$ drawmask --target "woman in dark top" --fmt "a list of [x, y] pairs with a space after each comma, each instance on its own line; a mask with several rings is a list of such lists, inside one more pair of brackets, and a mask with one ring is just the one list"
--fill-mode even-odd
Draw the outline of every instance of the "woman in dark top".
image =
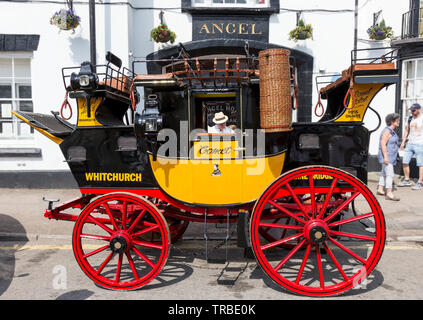
[[392, 186], [394, 174], [394, 166], [397, 162], [398, 151], [399, 147], [399, 138], [397, 134], [394, 130], [399, 126], [400, 120], [400, 115], [396, 113], [391, 113], [386, 116], [385, 120], [387, 126], [382, 131], [380, 136], [379, 145], [378, 160], [382, 165], [382, 169], [378, 187], [377, 194], [384, 195], [386, 200], [400, 201], [399, 197], [395, 196], [392, 191]]

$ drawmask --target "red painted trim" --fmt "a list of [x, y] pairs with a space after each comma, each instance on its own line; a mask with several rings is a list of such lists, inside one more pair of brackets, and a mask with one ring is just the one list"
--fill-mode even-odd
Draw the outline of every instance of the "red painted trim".
[[251, 205], [241, 204], [237, 207], [225, 208], [227, 207], [203, 207], [192, 205], [187, 205], [174, 199], [166, 194], [160, 189], [144, 189], [136, 188], [132, 189], [128, 188], [129, 189], [97, 188], [84, 188], [80, 190], [82, 194], [105, 194], [113, 192], [125, 192], [134, 194], [142, 196], [158, 198], [166, 202], [179, 209], [187, 211], [187, 214], [192, 213], [220, 215], [226, 215], [228, 209], [231, 216], [238, 213], [239, 209], [247, 209], [251, 207]]

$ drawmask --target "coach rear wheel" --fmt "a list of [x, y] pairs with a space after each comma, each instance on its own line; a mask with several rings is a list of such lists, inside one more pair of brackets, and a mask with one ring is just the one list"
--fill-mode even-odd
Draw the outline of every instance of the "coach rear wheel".
[[[162, 214], [150, 202], [139, 196], [126, 193], [112, 193], [96, 198], [84, 208], [75, 225], [73, 233], [73, 249], [77, 262], [88, 277], [101, 286], [111, 289], [120, 290], [130, 290], [138, 288], [146, 284], [158, 275], [166, 262], [170, 246], [170, 236], [168, 225]], [[154, 233], [154, 241], [149, 240], [152, 236]]]
[[[357, 178], [341, 170], [329, 167], [318, 166], [302, 167], [285, 173], [271, 184], [257, 201], [251, 217], [250, 230], [252, 248], [260, 267], [278, 284], [295, 293], [314, 296], [325, 296], [339, 294], [361, 283], [375, 267], [381, 256], [385, 241], [385, 227], [384, 218], [379, 204], [369, 189]], [[349, 209], [353, 200], [356, 209], [354, 213]], [[364, 228], [363, 221], [372, 228]]]

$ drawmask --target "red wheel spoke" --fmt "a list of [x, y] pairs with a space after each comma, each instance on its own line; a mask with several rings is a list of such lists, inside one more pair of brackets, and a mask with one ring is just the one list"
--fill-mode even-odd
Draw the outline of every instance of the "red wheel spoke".
[[364, 264], [366, 264], [366, 260], [362, 258], [355, 253], [353, 252], [349, 249], [344, 246], [335, 240], [333, 238], [329, 237], [329, 240], [341, 249], [350, 255], [358, 261]]
[[127, 201], [123, 201], [122, 208], [122, 229], [125, 230], [126, 228], [126, 222], [127, 206]]
[[357, 191], [352, 195], [345, 201], [332, 213], [327, 217], [323, 220], [326, 222], [328, 222], [331, 220], [337, 215], [338, 215], [340, 211], [341, 211], [354, 200], [357, 196], [361, 194], [359, 191]]
[[87, 219], [87, 221], [93, 223], [97, 225], [103, 229], [107, 232], [111, 234], [113, 233], [113, 230], [112, 230], [102, 223], [95, 218], [91, 216], [88, 216]]
[[300, 238], [302, 235], [303, 237], [303, 233], [298, 233], [294, 235], [287, 238], [282, 239], [265, 245], [260, 248], [263, 250], [265, 250], [279, 245], [290, 241], [293, 240]]
[[334, 189], [337, 183], [338, 179], [339, 178], [334, 178], [334, 179], [331, 185], [329, 192], [326, 196], [325, 202], [324, 203], [320, 211], [320, 212], [317, 217], [319, 219], [323, 216], [327, 208], [329, 202], [332, 196], [333, 192]]
[[375, 237], [373, 237], [361, 235], [353, 234], [342, 232], [332, 231], [331, 229], [330, 234], [332, 234], [333, 235], [345, 237], [357, 239], [371, 241], [375, 242], [378, 239]]
[[83, 256], [84, 259], [88, 258], [88, 257], [103, 251], [107, 249], [108, 247], [109, 249], [109, 245], [105, 245], [105, 246], [99, 248], [84, 255]]
[[325, 249], [336, 266], [338, 270], [341, 274], [343, 276], [344, 280], [348, 280], [348, 278], [344, 271], [343, 270], [341, 266], [333, 254], [329, 247], [325, 244], [323, 245]]
[[141, 219], [144, 215], [146, 211], [144, 208], [139, 214], [132, 224], [128, 229], [127, 232], [130, 233], [131, 233], [133, 229]]
[[142, 259], [149, 265], [154, 269], [156, 265], [141, 252], [136, 248], [134, 247], [131, 249]]
[[292, 196], [295, 202], [296, 202], [300, 209], [303, 213], [306, 219], [308, 220], [310, 219], [306, 211], [301, 202], [298, 198], [297, 196], [289, 184], [290, 183], [286, 183], [285, 185], [288, 189]]
[[311, 198], [312, 216], [314, 219], [316, 216], [317, 211], [316, 204], [315, 194], [314, 183], [313, 176], [311, 175], [309, 175], [310, 193]]
[[157, 225], [153, 225], [155, 226], [152, 226], [137, 232], [131, 235], [132, 238], [135, 238], [141, 235], [155, 230], [160, 226]]
[[306, 264], [308, 259], [309, 254], [311, 249], [311, 245], [309, 244], [307, 247], [302, 263], [298, 274], [296, 280], [296, 284], [298, 285], [301, 278]]
[[[267, 227], [265, 229], [263, 228], [261, 229], [265, 232], [266, 232], [271, 229], [271, 227]], [[276, 218], [272, 223], [272, 224], [276, 224], [277, 221], [281, 219], [280, 218]], [[259, 225], [260, 227], [262, 223], [259, 223]]]
[[295, 230], [299, 230], [303, 229], [303, 227], [292, 225], [284, 225], [271, 223], [267, 223], [261, 222], [260, 224], [259, 222], [259, 227], [268, 227], [267, 231], [271, 228], [291, 229]]
[[369, 213], [354, 217], [338, 221], [332, 223], [327, 226], [331, 227], [329, 228], [337, 226], [342, 225], [360, 220], [374, 217], [374, 213], [372, 212], [370, 213]]
[[278, 209], [294, 219], [299, 222], [303, 224], [307, 223], [306, 222], [289, 211], [282, 206], [271, 200], [269, 200], [269, 203], [274, 206]]
[[164, 247], [161, 245], [159, 245], [148, 242], [141, 241], [137, 240], [133, 240], [132, 242], [137, 245], [145, 247], [153, 248], [157, 249], [161, 249]]
[[128, 252], [126, 252], [126, 255], [130, 266], [134, 276], [137, 281], [139, 278], [138, 274], [135, 267], [133, 260], [130, 253]]
[[119, 230], [118, 226], [117, 225], [111, 212], [110, 207], [106, 201], [104, 204], [104, 205], [106, 212], [108, 215], [113, 226], [115, 230]]
[[115, 282], [119, 283], [120, 279], [121, 270], [122, 266], [123, 254], [122, 252], [120, 255], [119, 253], [118, 266], [117, 264], [116, 277]]
[[319, 274], [320, 283], [320, 287], [323, 288], [324, 288], [324, 281], [322, 265], [320, 250], [319, 246], [317, 245], [315, 246], [316, 252], [316, 257]]
[[99, 268], [99, 269], [95, 272], [99, 275], [102, 271], [104, 268], [108, 263], [110, 261], [114, 254], [113, 250], [106, 259]]
[[306, 241], [304, 238], [299, 244], [297, 244], [294, 248], [274, 269], [276, 272], [292, 257], [301, 247]]
[[80, 237], [81, 238], [97, 240], [106, 241], [110, 241], [111, 237], [95, 235], [81, 234]]

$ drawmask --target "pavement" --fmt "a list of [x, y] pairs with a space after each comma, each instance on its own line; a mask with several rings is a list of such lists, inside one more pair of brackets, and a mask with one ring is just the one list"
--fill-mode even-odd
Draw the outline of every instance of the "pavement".
[[[0, 189], [0, 239], [10, 236], [19, 237], [25, 237], [29, 240], [45, 238], [50, 239], [71, 239], [74, 223], [63, 221], [50, 220], [42, 217], [47, 207], [47, 203], [42, 201], [43, 197], [60, 199], [60, 203], [80, 196], [79, 189]], [[368, 173], [368, 186], [376, 196], [382, 208], [385, 217], [387, 237], [387, 241], [406, 241], [423, 243], [423, 190], [413, 190], [409, 187], [394, 187], [394, 194], [400, 197], [400, 201], [394, 201], [386, 200], [384, 196], [376, 195], [379, 173]], [[203, 237], [202, 224], [197, 223], [196, 230], [185, 233], [184, 238], [198, 233], [198, 240]], [[400, 177], [395, 175], [394, 186], [400, 181]], [[80, 210], [74, 209], [76, 215]]]
[[387, 237], [387, 241], [402, 241], [423, 242], [423, 189], [419, 190], [412, 190], [411, 187], [396, 187], [402, 177], [395, 175], [394, 180], [394, 194], [400, 198], [400, 201], [396, 201], [386, 200], [384, 196], [376, 194], [379, 177], [379, 173], [372, 172], [368, 174], [368, 186], [376, 196], [382, 208], [385, 217]]

